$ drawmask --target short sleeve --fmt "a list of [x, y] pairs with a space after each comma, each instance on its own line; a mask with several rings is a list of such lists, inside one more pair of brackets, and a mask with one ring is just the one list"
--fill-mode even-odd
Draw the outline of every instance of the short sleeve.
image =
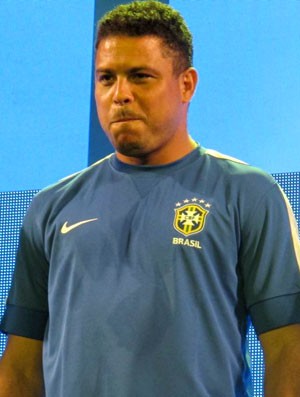
[[43, 234], [41, 225], [34, 200], [25, 217], [21, 231], [20, 236], [19, 246], [17, 254], [16, 265], [4, 315], [2, 319], [0, 328], [2, 332], [37, 339], [43, 339], [44, 332], [48, 319], [48, 293], [47, 288], [49, 267], [43, 251]]
[[258, 334], [290, 324], [300, 323], [300, 248], [297, 225], [287, 198], [277, 184], [273, 184], [257, 202], [249, 214], [243, 226], [242, 239], [240, 258], [246, 304], [252, 319], [253, 324]]

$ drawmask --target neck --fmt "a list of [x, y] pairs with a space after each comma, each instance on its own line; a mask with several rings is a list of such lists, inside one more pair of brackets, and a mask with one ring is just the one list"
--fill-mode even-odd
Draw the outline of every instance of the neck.
[[174, 145], [171, 145], [162, 149], [158, 149], [149, 153], [144, 153], [138, 156], [128, 156], [116, 151], [116, 156], [121, 162], [133, 165], [163, 165], [174, 162], [184, 157], [192, 151], [198, 146], [198, 143], [193, 140], [189, 135], [188, 138], [185, 142], [180, 142], [174, 149]]

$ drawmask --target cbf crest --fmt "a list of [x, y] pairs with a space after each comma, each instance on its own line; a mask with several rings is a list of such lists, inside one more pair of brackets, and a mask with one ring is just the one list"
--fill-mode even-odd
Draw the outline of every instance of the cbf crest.
[[206, 218], [209, 212], [211, 205], [204, 200], [200, 200], [195, 198], [191, 200], [187, 199], [181, 203], [177, 202], [176, 207], [178, 207], [174, 209], [175, 213], [173, 225], [175, 229], [183, 235], [187, 236], [201, 232], [205, 226]]

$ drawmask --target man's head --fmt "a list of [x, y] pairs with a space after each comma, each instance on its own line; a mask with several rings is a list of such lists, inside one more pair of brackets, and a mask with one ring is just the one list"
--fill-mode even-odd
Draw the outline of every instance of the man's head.
[[159, 37], [162, 41], [166, 55], [173, 57], [174, 73], [179, 74], [184, 70], [192, 66], [193, 51], [192, 36], [184, 20], [180, 14], [171, 7], [158, 1], [152, 0], [147, 0], [143, 1], [137, 1], [124, 5], [120, 5], [108, 13], [99, 21], [98, 26], [96, 40], [96, 50], [101, 40], [110, 36], [123, 36], [136, 37], [153, 35]]
[[192, 50], [190, 34], [183, 20], [177, 12], [170, 7], [156, 1], [138, 1], [118, 7], [104, 16], [99, 23], [95, 59], [95, 98], [100, 124], [116, 150], [117, 157], [125, 162], [136, 164], [162, 164], [174, 161], [185, 155], [192, 149], [193, 145], [187, 131], [187, 110], [197, 84], [197, 72], [191, 65]]

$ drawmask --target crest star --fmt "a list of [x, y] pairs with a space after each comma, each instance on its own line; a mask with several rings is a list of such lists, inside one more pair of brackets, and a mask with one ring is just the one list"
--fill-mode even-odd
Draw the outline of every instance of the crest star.
[[179, 207], [181, 204], [182, 203], [178, 202], [176, 203], [176, 207]]
[[185, 198], [184, 203], [189, 203], [190, 200], [186, 199]]
[[192, 202], [197, 202], [197, 198], [194, 198], [193, 197]]

